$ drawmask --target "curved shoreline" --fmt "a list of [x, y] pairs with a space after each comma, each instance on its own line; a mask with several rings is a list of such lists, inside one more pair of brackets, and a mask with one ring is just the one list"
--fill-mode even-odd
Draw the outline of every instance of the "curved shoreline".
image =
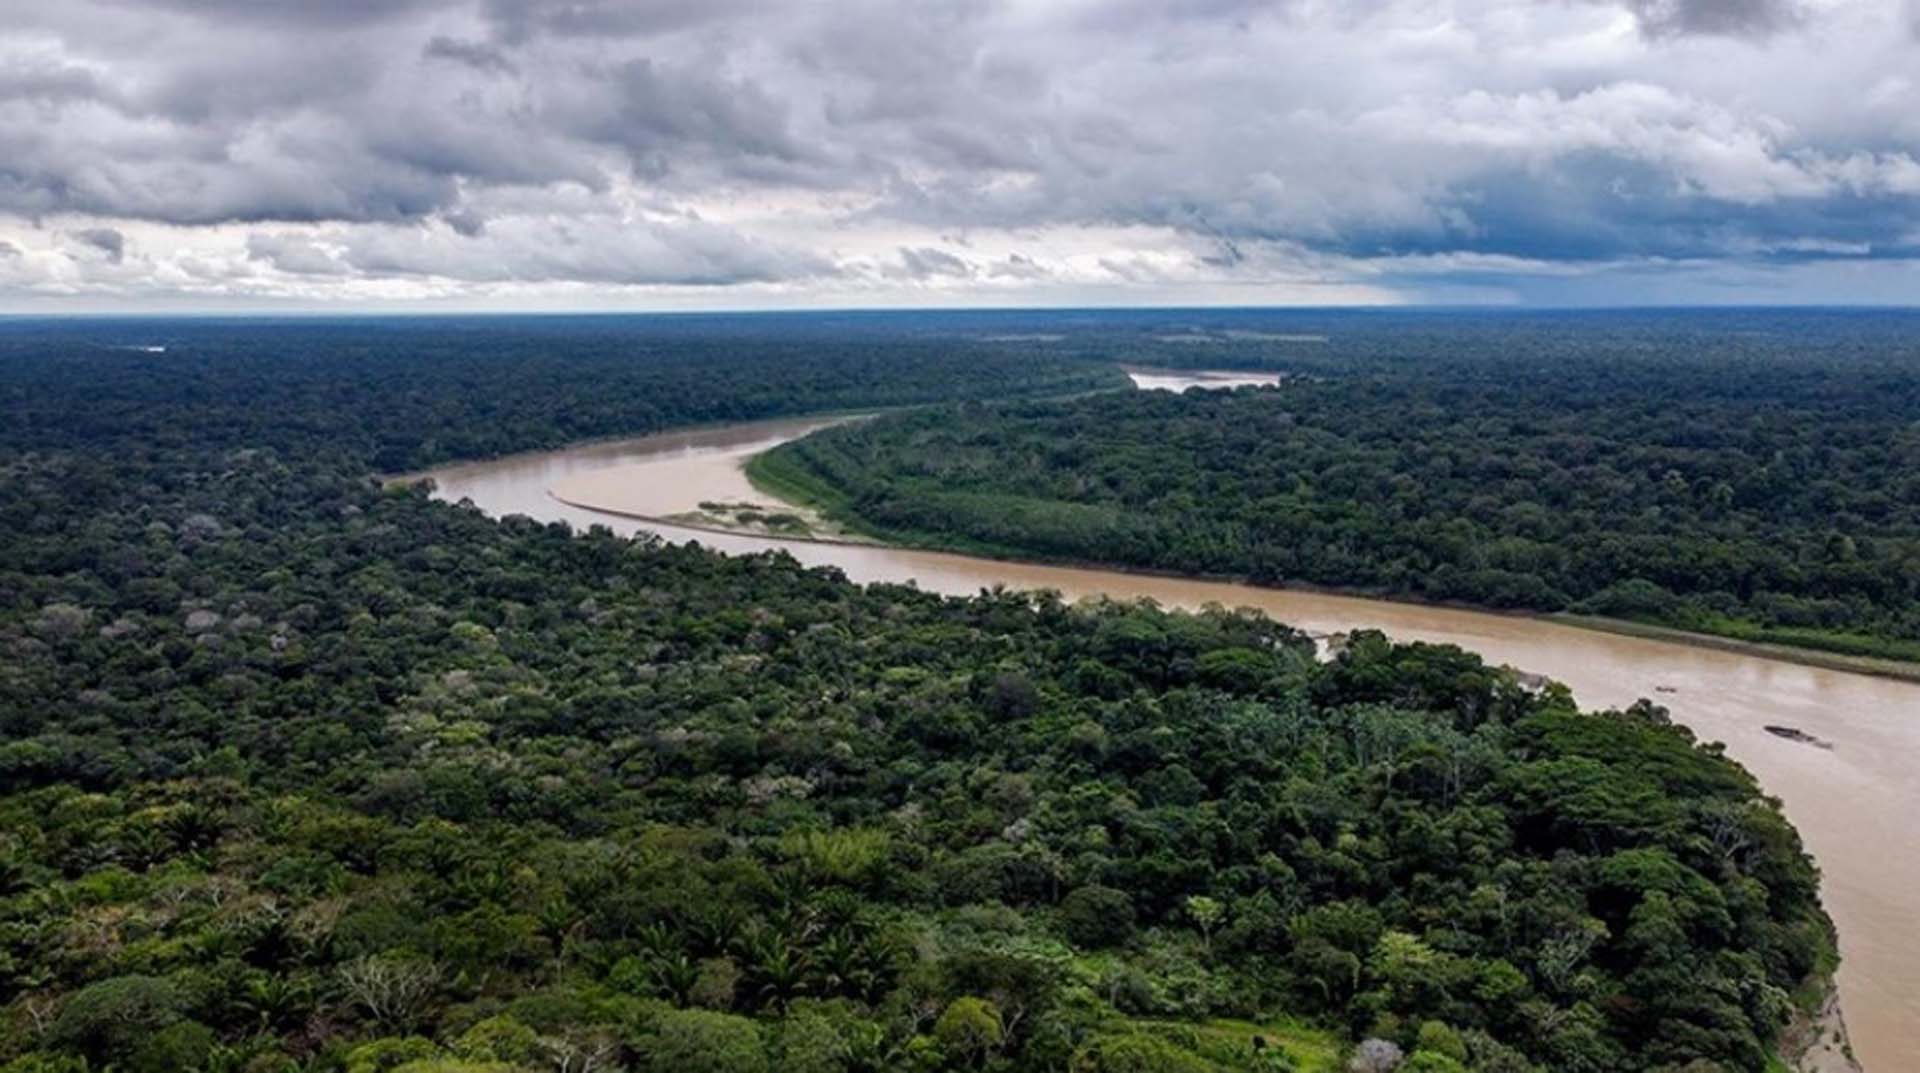
[[[714, 550], [737, 555], [779, 549], [809, 565], [837, 569], [857, 583], [911, 584], [933, 592], [966, 595], [998, 584], [1013, 589], [1052, 589], [1067, 598], [1147, 598], [1169, 607], [1250, 606], [1315, 635], [1378, 627], [1395, 636], [1456, 645], [1481, 653], [1490, 663], [1538, 671], [1568, 684], [1590, 710], [1624, 706], [1643, 696], [1665, 704], [1705, 742], [1720, 742], [1783, 804], [1824, 872], [1823, 899], [1839, 925], [1844, 963], [1836, 978], [1855, 1038], [1875, 1071], [1914, 1067], [1920, 1048], [1920, 939], [1909, 927], [1920, 905], [1920, 861], [1886, 849], [1910, 841], [1904, 818], [1920, 810], [1920, 790], [1905, 759], [1920, 754], [1920, 696], [1911, 680], [1825, 669], [1775, 653], [1743, 653], [1712, 638], [1661, 637], [1520, 613], [1507, 613], [1098, 568], [1078, 569], [821, 535], [810, 538], [712, 523], [696, 506], [703, 501], [748, 503], [771, 512], [795, 498], [748, 483], [742, 461], [804, 432], [808, 418], [783, 418], [634, 437], [571, 452], [530, 452], [489, 463], [446, 466], [415, 476], [434, 478], [442, 501], [467, 500], [494, 517], [517, 514], [634, 534], [647, 530], [675, 543], [698, 539]], [[1834, 1039], [1835, 1026], [1781, 1041], [1781, 1068], [1812, 1071], [1791, 1048], [1808, 1039]], [[1831, 750], [1812, 749], [1764, 730], [1774, 724], [1797, 726], [1837, 746]], [[1801, 1024], [1819, 1023], [1821, 1010], [1803, 1008]]]
[[[1407, 595], [1301, 582], [1273, 586], [1240, 576], [1162, 570], [1071, 558], [1038, 558], [932, 544], [904, 543], [877, 537], [866, 540], [764, 531], [694, 522], [681, 517], [631, 511], [562, 496], [549, 487], [544, 492], [556, 502], [578, 510], [692, 532], [843, 547], [890, 548], [1032, 567], [1053, 567], [1117, 573], [1140, 577], [1240, 585], [1272, 592], [1341, 596], [1413, 607], [1448, 609], [1558, 624], [1591, 631], [1738, 654], [1776, 662], [1920, 684], [1920, 663], [1739, 638], [1602, 616], [1492, 608], [1462, 602], [1427, 600]], [[748, 431], [817, 423], [816, 429], [917, 408], [913, 406], [830, 411], [678, 426], [640, 434], [595, 437], [550, 448], [539, 448], [482, 458], [450, 460], [425, 470], [374, 476], [384, 486], [406, 485], [450, 471], [497, 465], [596, 448], [610, 448], [723, 431]], [[755, 479], [748, 464], [758, 454], [742, 460], [741, 469], [755, 489], [787, 506], [821, 512], [819, 505], [795, 500]]]
[[[1262, 584], [1243, 577], [1149, 569], [1089, 560], [1033, 558], [962, 550], [941, 545], [794, 534], [724, 526], [621, 509], [565, 496], [550, 487], [545, 493], [557, 502], [584, 511], [695, 532], [841, 547], [888, 548], [1012, 565], [1112, 572], [1140, 577], [1237, 585], [1275, 592], [1341, 596], [1423, 608], [1455, 610], [1563, 625], [1597, 632], [1666, 642], [1827, 670], [1920, 683], [1920, 665], [1745, 640], [1598, 616], [1490, 608], [1459, 602], [1426, 600], [1359, 589], [1298, 583], [1281, 585]], [[786, 499], [756, 481], [753, 487], [788, 506], [811, 509], [811, 505]]]
[[[544, 493], [555, 502], [578, 510], [688, 533], [835, 547], [904, 551], [968, 562], [1090, 570], [1138, 577], [1244, 586], [1273, 592], [1352, 597], [1418, 608], [1432, 608], [1494, 615], [1514, 620], [1550, 623], [1651, 641], [1677, 644], [1860, 674], [1861, 668], [1828, 666], [1822, 660], [1804, 658], [1800, 652], [1776, 653], [1754, 643], [1659, 628], [1644, 630], [1636, 623], [1571, 616], [1485, 609], [1472, 606], [1393, 598], [1315, 586], [1263, 586], [1240, 579], [1125, 568], [1110, 565], [1052, 562], [983, 555], [932, 546], [769, 531], [610, 507], [548, 487]], [[1808, 980], [1822, 995], [1817, 1009], [1798, 1009], [1780, 1038], [1778, 1058], [1793, 1073], [1865, 1073], [1854, 1055], [1834, 974]], [[783, 505], [818, 515], [817, 507], [787, 499], [750, 477], [746, 463], [757, 454], [738, 464], [754, 489]], [[1920, 680], [1920, 667], [1915, 667], [1883, 676], [1904, 681]]]
[[[904, 551], [947, 559], [1024, 566], [1055, 566], [1182, 582], [1239, 585], [1283, 593], [1352, 597], [1411, 607], [1462, 610], [1520, 620], [1531, 620], [1665, 643], [1676, 643], [1760, 658], [1779, 658], [1742, 641], [1686, 632], [1641, 633], [1637, 624], [1607, 620], [1576, 620], [1576, 616], [1560, 616], [1399, 599], [1303, 585], [1258, 585], [1234, 578], [1213, 578], [1096, 564], [1073, 564], [995, 557], [909, 543], [824, 536], [798, 536], [739, 526], [721, 526], [687, 518], [607, 507], [549, 486], [546, 497], [566, 507], [682, 532], [856, 549]], [[1821, 992], [1817, 1008], [1796, 1011], [1780, 1039], [1778, 1058], [1793, 1073], [1865, 1073], [1853, 1052], [1835, 975], [1810, 976], [1806, 984]], [[783, 505], [818, 515], [818, 508], [786, 499], [760, 482], [752, 482], [746, 465], [756, 454], [738, 464], [754, 489]], [[1888, 678], [1911, 681], [1920, 678], [1920, 668], [1910, 668], [1910, 674], [1889, 674]], [[1779, 660], [1821, 666], [1820, 660]], [[1858, 668], [1827, 668], [1856, 673]]]

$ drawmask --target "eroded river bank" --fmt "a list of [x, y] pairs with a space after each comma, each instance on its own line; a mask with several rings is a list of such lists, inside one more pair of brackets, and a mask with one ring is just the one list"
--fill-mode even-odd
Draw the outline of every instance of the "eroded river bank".
[[[704, 504], [760, 505], [771, 513], [791, 509], [752, 487], [740, 468], [746, 458], [832, 421], [803, 419], [701, 429], [448, 467], [429, 472], [444, 500], [468, 499], [484, 511], [661, 535], [735, 554], [781, 548], [808, 565], [837, 567], [857, 582], [912, 582], [932, 591], [965, 595], [993, 585], [1055, 589], [1067, 597], [1151, 598], [1166, 606], [1195, 607], [1208, 603], [1252, 607], [1316, 635], [1376, 627], [1395, 637], [1458, 644], [1490, 660], [1567, 682], [1585, 707], [1612, 707], [1651, 697], [1706, 741], [1720, 741], [1779, 798], [1823, 869], [1825, 900], [1840, 929], [1844, 965], [1838, 983], [1856, 1054], [1873, 1073], [1920, 1069], [1920, 844], [1909, 821], [1920, 809], [1920, 685], [1661, 640], [1603, 633], [1544, 620], [1236, 584], [999, 561], [874, 545], [818, 543], [780, 537], [703, 531], [646, 519], [696, 515]], [[1821, 748], [1770, 731], [1768, 727], [1794, 727], [1829, 747]]]

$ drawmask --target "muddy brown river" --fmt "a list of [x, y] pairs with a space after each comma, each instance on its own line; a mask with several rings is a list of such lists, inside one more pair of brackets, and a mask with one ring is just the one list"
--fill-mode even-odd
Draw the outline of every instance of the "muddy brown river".
[[[1397, 638], [1458, 644], [1490, 660], [1566, 682], [1586, 708], [1623, 706], [1643, 696], [1656, 700], [1705, 741], [1720, 741], [1780, 799], [1823, 870], [1825, 902], [1839, 927], [1844, 963], [1838, 982], [1856, 1054], [1871, 1073], [1920, 1070], [1920, 685], [1669, 642], [1612, 635], [1534, 619], [1233, 584], [1006, 562], [878, 546], [838, 545], [701, 531], [643, 520], [695, 511], [703, 501], [778, 503], [752, 488], [739, 468], [746, 458], [829, 422], [794, 420], [702, 429], [442, 468], [429, 473], [445, 500], [468, 499], [491, 515], [517, 514], [689, 540], [732, 554], [781, 548], [808, 565], [837, 567], [855, 582], [910, 582], [941, 593], [970, 594], [989, 586], [1054, 589], [1069, 597], [1151, 598], [1166, 606], [1245, 605], [1315, 634], [1376, 627]], [[1826, 749], [1768, 734], [1767, 724], [1795, 727], [1831, 745]]]

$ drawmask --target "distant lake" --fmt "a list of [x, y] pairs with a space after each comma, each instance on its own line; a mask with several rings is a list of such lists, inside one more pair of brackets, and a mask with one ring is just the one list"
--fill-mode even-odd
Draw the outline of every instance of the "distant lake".
[[1191, 388], [1212, 389], [1228, 389], [1251, 386], [1277, 386], [1282, 378], [1281, 374], [1238, 371], [1189, 370], [1126, 366], [1125, 370], [1137, 389], [1182, 392]]

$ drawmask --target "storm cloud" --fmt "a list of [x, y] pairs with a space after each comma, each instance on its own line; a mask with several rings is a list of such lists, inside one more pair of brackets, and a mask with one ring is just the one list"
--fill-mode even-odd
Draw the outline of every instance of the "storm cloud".
[[782, 301], [856, 301], [939, 291], [996, 299], [1054, 288], [1147, 288], [1164, 295], [1353, 285], [1360, 300], [1432, 297], [1436, 286], [1532, 273], [1572, 295], [1594, 274], [1759, 268], [1789, 273], [1810, 262], [1900, 265], [1920, 256], [1920, 76], [1913, 70], [1916, 0], [1468, 0], [1081, 2], [946, 0], [798, 4], [753, 0], [68, 0], [0, 0], [0, 247], [13, 250], [0, 298], [101, 287], [283, 295], [617, 293], [625, 289], [776, 290]]
[[117, 264], [124, 260], [127, 239], [117, 229], [100, 227], [84, 229], [74, 233], [72, 237], [83, 246], [104, 255], [111, 262]]
[[1647, 33], [1655, 35], [1694, 33], [1765, 36], [1798, 22], [1801, 12], [1795, 0], [1628, 0], [1628, 4]]

